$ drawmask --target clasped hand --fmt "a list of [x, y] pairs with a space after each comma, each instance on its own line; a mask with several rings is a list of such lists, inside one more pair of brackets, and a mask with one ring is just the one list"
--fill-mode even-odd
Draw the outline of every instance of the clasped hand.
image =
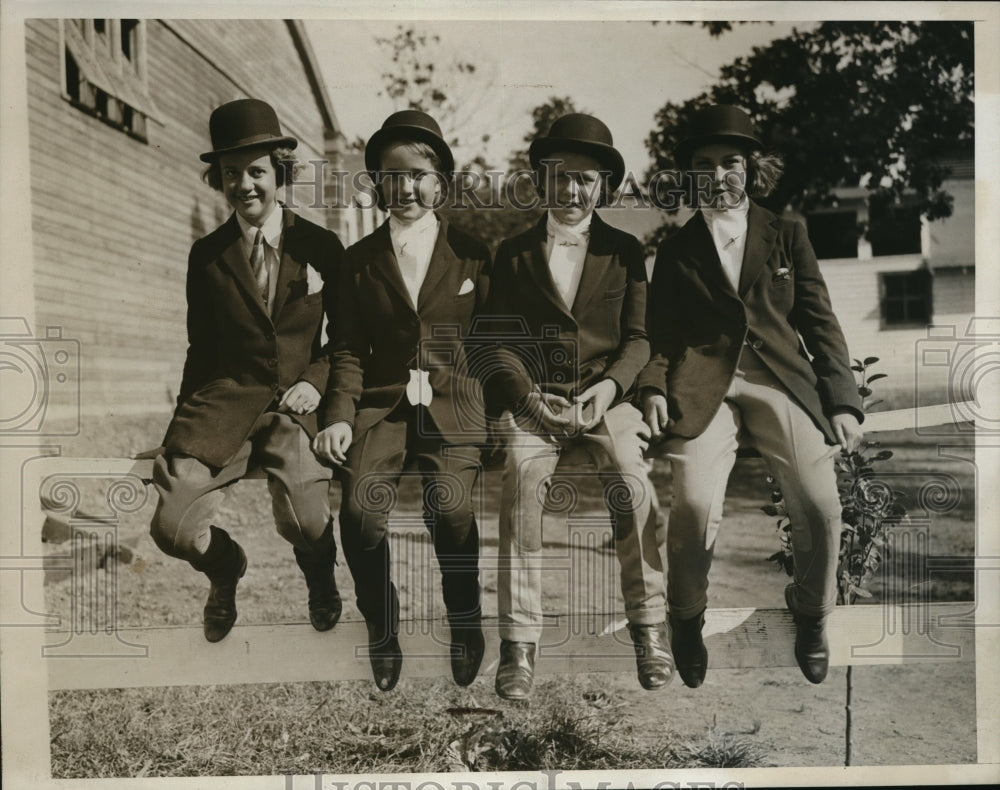
[[[617, 395], [617, 385], [612, 379], [605, 379], [588, 388], [574, 398], [572, 402], [560, 395], [535, 391], [527, 395], [521, 414], [545, 433], [556, 434], [566, 434], [589, 431], [599, 424]], [[584, 417], [585, 411], [589, 413], [589, 417]]]

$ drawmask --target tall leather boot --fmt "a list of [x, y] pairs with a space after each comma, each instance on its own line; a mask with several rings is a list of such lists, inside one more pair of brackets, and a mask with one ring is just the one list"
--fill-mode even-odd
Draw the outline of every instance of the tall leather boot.
[[366, 613], [366, 624], [369, 640], [369, 658], [374, 680], [378, 688], [383, 691], [389, 691], [395, 687], [399, 678], [403, 661], [403, 656], [398, 640], [398, 615], [399, 607], [396, 589], [390, 582], [384, 611], [369, 613], [375, 615], [371, 620]]
[[485, 641], [481, 626], [481, 616], [479, 612], [458, 616], [448, 615], [451, 633], [450, 656], [452, 676], [458, 686], [468, 686], [475, 680], [482, 662], [485, 650]]
[[702, 632], [705, 620], [705, 612], [703, 611], [691, 618], [681, 619], [670, 612], [669, 619], [671, 634], [671, 646], [677, 669], [685, 685], [691, 688], [697, 688], [703, 683], [707, 670], [707, 649], [703, 641]]
[[235, 595], [238, 582], [246, 572], [247, 558], [239, 544], [233, 540], [226, 531], [213, 525], [210, 529], [211, 539], [207, 551], [200, 557], [189, 562], [195, 569], [206, 574], [211, 584], [203, 615], [203, 626], [205, 638], [210, 642], [219, 642], [229, 633], [237, 618]]
[[342, 612], [342, 601], [336, 583], [334, 569], [336, 561], [336, 545], [333, 533], [333, 519], [331, 518], [323, 534], [310, 550], [294, 549], [295, 560], [305, 576], [308, 590], [308, 605], [310, 621], [316, 631], [326, 631], [332, 629], [339, 620]]

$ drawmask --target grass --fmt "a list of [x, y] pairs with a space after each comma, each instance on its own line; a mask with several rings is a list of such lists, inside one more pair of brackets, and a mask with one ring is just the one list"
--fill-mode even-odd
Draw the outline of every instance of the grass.
[[[404, 681], [394, 693], [384, 695], [365, 683], [308, 683], [215, 687], [53, 693], [52, 771], [57, 778], [401, 772], [564, 770], [706, 767], [752, 767], [764, 764], [762, 749], [743, 737], [709, 732], [699, 739], [665, 734], [650, 741], [649, 732], [638, 733], [625, 720], [625, 703], [616, 703], [584, 679], [540, 684], [532, 703], [503, 703], [490, 696], [499, 707], [485, 708], [475, 705], [475, 694], [439, 680]], [[94, 737], [93, 724], [103, 722], [99, 738]]]

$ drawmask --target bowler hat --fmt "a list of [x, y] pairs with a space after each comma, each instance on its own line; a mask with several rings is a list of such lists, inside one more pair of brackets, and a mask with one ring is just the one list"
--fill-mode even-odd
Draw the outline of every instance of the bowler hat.
[[433, 150], [441, 162], [442, 175], [449, 178], [454, 170], [454, 158], [437, 122], [428, 114], [418, 110], [404, 110], [393, 113], [385, 120], [381, 128], [372, 135], [365, 146], [365, 166], [375, 179], [380, 168], [381, 154], [387, 145], [400, 140], [425, 143]]
[[710, 143], [719, 142], [732, 142], [755, 151], [763, 147], [755, 132], [751, 119], [742, 109], [731, 105], [719, 104], [706, 107], [693, 114], [688, 130], [688, 135], [675, 149], [675, 161], [682, 167], [690, 167], [690, 159], [696, 147]]
[[283, 135], [274, 109], [266, 102], [256, 99], [240, 99], [218, 106], [210, 115], [209, 128], [213, 150], [199, 155], [203, 162], [212, 162], [222, 154], [247, 148], [262, 146], [271, 147], [285, 146], [295, 149], [298, 141], [293, 137]]
[[567, 152], [584, 154], [592, 157], [600, 163], [603, 169], [611, 171], [609, 186], [612, 191], [617, 189], [624, 177], [625, 167], [622, 155], [614, 148], [612, 135], [609, 129], [602, 121], [590, 115], [579, 113], [573, 113], [559, 117], [551, 126], [546, 136], [537, 138], [529, 146], [529, 159], [533, 168], [538, 169], [542, 160], [554, 153]]

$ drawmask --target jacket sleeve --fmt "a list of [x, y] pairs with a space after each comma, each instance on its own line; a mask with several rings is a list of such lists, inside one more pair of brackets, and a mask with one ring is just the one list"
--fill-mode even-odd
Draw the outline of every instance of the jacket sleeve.
[[794, 304], [791, 319], [812, 359], [812, 367], [817, 379], [817, 388], [826, 415], [831, 416], [834, 411], [845, 409], [854, 414], [860, 422], [864, 419], [856, 382], [850, 367], [850, 359], [846, 341], [839, 323], [833, 312], [831, 301], [814, 252], [808, 239], [805, 227], [800, 222], [793, 222], [792, 254], [795, 270], [795, 285]]
[[188, 345], [181, 382], [177, 398], [177, 406], [181, 405], [189, 396], [214, 378], [219, 368], [218, 349], [216, 339], [214, 313], [211, 294], [205, 273], [205, 265], [200, 246], [196, 241], [189, 255], [186, 280], [187, 320], [186, 318]]
[[670, 365], [671, 336], [672, 332], [671, 323], [677, 319], [676, 313], [671, 304], [671, 298], [676, 291], [672, 282], [673, 266], [666, 251], [666, 241], [658, 247], [651, 279], [648, 290], [646, 322], [650, 352], [650, 359], [638, 376], [637, 390], [647, 388], [665, 396], [667, 375]]
[[330, 366], [325, 398], [326, 402], [323, 418], [324, 428], [336, 422], [347, 422], [353, 426], [357, 406], [363, 390], [364, 369], [371, 350], [361, 318], [361, 311], [358, 301], [358, 263], [353, 246], [344, 256], [335, 287], [334, 312], [328, 330], [330, 337], [328, 345]]
[[627, 274], [627, 287], [621, 315], [621, 341], [617, 354], [613, 355], [604, 375], [615, 381], [619, 389], [619, 396], [623, 397], [632, 390], [639, 374], [649, 359], [650, 354], [646, 326], [647, 283], [642, 248], [638, 240], [630, 236], [622, 254]]
[[[333, 232], [324, 230], [317, 243], [318, 249], [317, 260], [321, 262], [319, 268], [323, 281], [323, 307], [329, 334], [336, 308], [336, 293], [338, 285], [337, 278], [343, 265], [344, 249], [339, 237]], [[310, 383], [322, 395], [327, 389], [330, 366], [329, 361], [329, 344], [322, 343], [322, 332], [318, 331], [314, 339], [310, 364], [300, 375], [298, 380]]]
[[479, 340], [480, 352], [483, 356], [482, 364], [478, 366], [480, 379], [487, 402], [494, 411], [513, 410], [532, 391], [534, 384], [516, 349], [519, 338], [509, 334], [511, 319], [519, 317], [521, 313], [516, 304], [514, 273], [508, 245], [503, 241], [497, 251], [492, 267], [489, 288], [489, 297], [485, 303], [485, 320], [477, 321], [477, 330], [483, 335]]

